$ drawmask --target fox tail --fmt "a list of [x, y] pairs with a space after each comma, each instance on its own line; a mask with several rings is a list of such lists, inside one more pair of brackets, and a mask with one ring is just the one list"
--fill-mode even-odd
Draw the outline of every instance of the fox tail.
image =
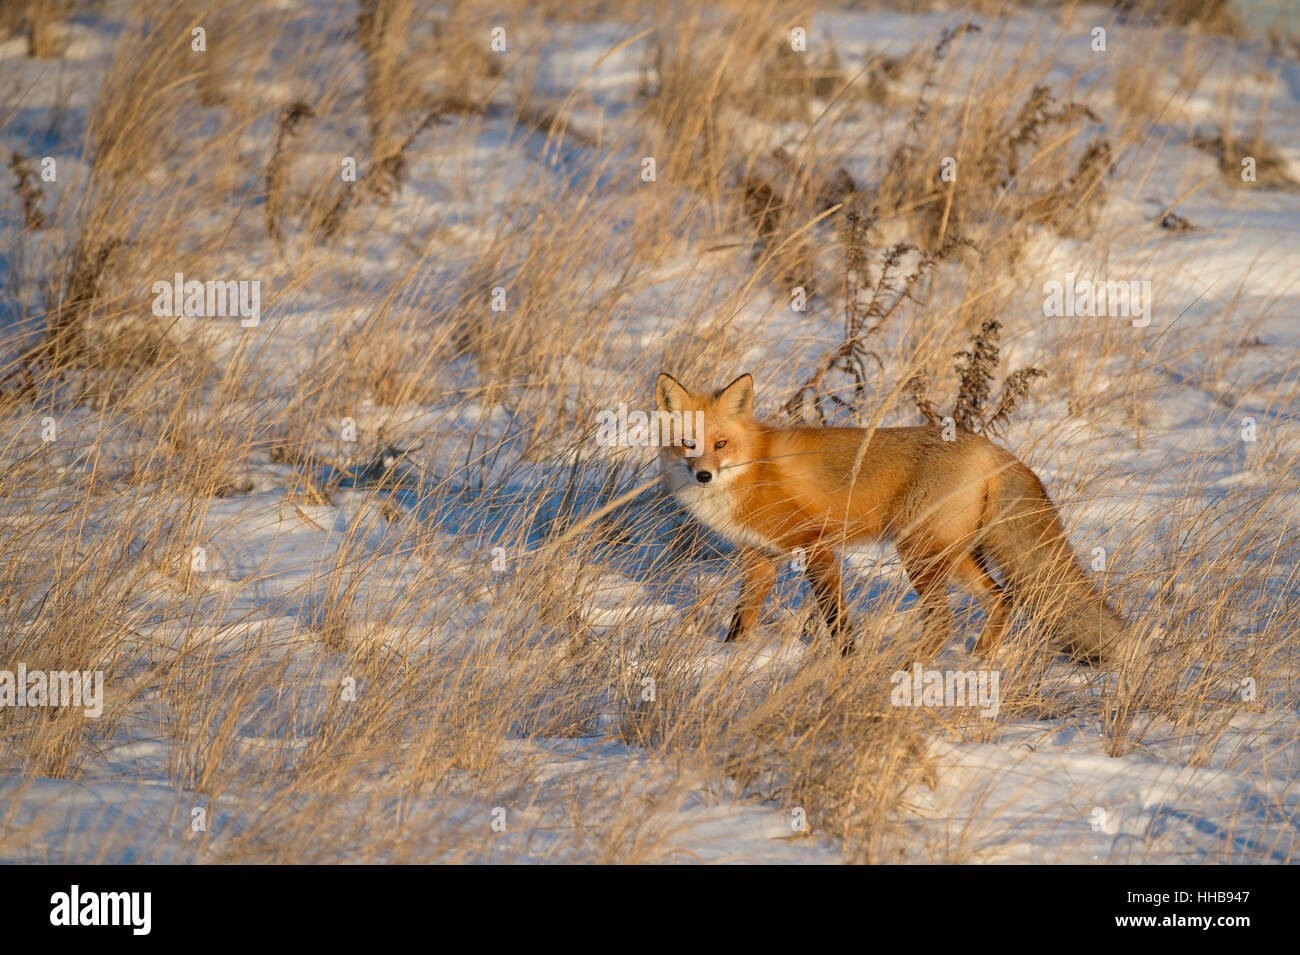
[[1081, 661], [1095, 665], [1111, 662], [1131, 638], [1131, 628], [1122, 616], [1109, 605], [1077, 563], [1055, 509], [1040, 481], [1029, 468], [1017, 463], [997, 476], [990, 487], [990, 510], [981, 545], [1006, 578], [1009, 597], [1043, 622], [1061, 642], [1064, 650]]

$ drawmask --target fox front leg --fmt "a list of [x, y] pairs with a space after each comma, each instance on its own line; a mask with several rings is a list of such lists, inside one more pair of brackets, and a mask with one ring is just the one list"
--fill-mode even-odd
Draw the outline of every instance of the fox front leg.
[[742, 639], [752, 632], [766, 599], [777, 579], [776, 565], [772, 556], [759, 548], [743, 547], [741, 551], [742, 581], [739, 598], [724, 642], [730, 642]]
[[818, 548], [811, 551], [805, 572], [827, 627], [842, 655], [849, 656], [855, 649], [850, 618], [844, 603], [841, 577], [835, 552], [829, 549]]

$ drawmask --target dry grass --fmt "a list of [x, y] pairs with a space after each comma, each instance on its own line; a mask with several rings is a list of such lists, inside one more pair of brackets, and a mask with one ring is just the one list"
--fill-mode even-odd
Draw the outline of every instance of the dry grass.
[[[861, 64], [828, 50], [806, 59], [789, 51], [788, 29], [809, 14], [786, 3], [732, 1], [653, 13], [632, 4], [460, 6], [449, 18], [397, 0], [315, 7], [126, 3], [125, 30], [88, 119], [84, 175], [44, 203], [25, 159], [13, 156], [21, 252], [4, 307], [23, 319], [5, 345], [0, 384], [0, 667], [103, 669], [107, 695], [103, 718], [1, 707], [0, 855], [19, 855], [36, 836], [21, 812], [42, 778], [80, 779], [128, 737], [164, 748], [163, 780], [179, 793], [170, 818], [123, 813], [95, 835], [41, 853], [82, 862], [116, 858], [149, 826], [163, 824], [170, 838], [138, 849], [145, 862], [176, 852], [209, 862], [568, 860], [642, 862], [684, 859], [678, 807], [727, 792], [804, 810], [812, 833], [858, 862], [978, 859], [979, 831], [954, 844], [919, 840], [912, 812], [937, 782], [932, 740], [996, 740], [999, 726], [966, 711], [890, 706], [890, 675], [913, 664], [916, 633], [900, 582], [854, 590], [860, 652], [844, 663], [792, 592], [778, 606], [782, 650], [813, 634], [812, 651], [770, 667], [753, 648], [716, 649], [736, 580], [717, 549], [666, 500], [648, 493], [556, 547], [543, 544], [650, 475], [636, 451], [610, 455], [592, 447], [594, 415], [623, 401], [643, 407], [656, 370], [709, 379], [756, 358], [751, 318], [788, 309], [793, 286], [809, 293], [799, 359], [773, 358], [759, 368], [764, 410], [776, 416], [816, 407], [824, 419], [918, 421], [906, 384], [925, 374], [965, 427], [1003, 427], [1032, 404], [1055, 423], [1014, 431], [1022, 458], [1053, 465], [1053, 493], [1073, 516], [1097, 506], [1110, 529], [1107, 593], [1161, 634], [1142, 653], [1065, 690], [1050, 679], [1040, 633], [1027, 622], [998, 661], [1004, 689], [1001, 721], [1047, 719], [1101, 738], [1117, 756], [1157, 738], [1201, 764], [1244, 703], [1231, 689], [1247, 674], [1272, 708], [1295, 708], [1294, 442], [1262, 441], [1248, 463], [1256, 482], [1201, 509], [1165, 495], [1146, 507], [1106, 506], [1108, 442], [1141, 449], [1174, 424], [1160, 415], [1183, 345], [1172, 335], [1150, 350], [1125, 327], [1093, 325], [1033, 341], [1009, 314], [1029, 242], [1048, 234], [1113, 247], [1100, 215], [1122, 154], [1148, 136], [1153, 87], [1124, 93], [1132, 120], [1097, 134], [1098, 103], [1045, 82], [1049, 54], [1001, 48], [958, 89], [948, 59], [974, 36], [960, 21], [912, 48]], [[644, 74], [622, 110], [604, 117], [589, 88], [553, 95], [535, 79], [565, 26], [618, 21], [614, 46], [646, 30]], [[152, 315], [150, 286], [175, 274], [262, 282], [261, 324]], [[1050, 376], [1028, 392], [1029, 368], [1005, 380], [1003, 404], [979, 405], [950, 373], [961, 347], [987, 381], [1000, 318], [1010, 367], [1041, 366]], [[1261, 314], [1219, 322], [1201, 388], [1247, 375], [1242, 335]], [[1212, 480], [1227, 441], [1163, 463], [1190, 484]], [[1274, 415], [1296, 414], [1294, 375], [1251, 392]], [[206, 21], [221, 70], [190, 50], [190, 27]], [[503, 199], [483, 195], [485, 163], [516, 177]], [[588, 753], [591, 772], [555, 772], [557, 753]], [[633, 747], [619, 773], [598, 762], [603, 746]], [[490, 51], [483, 27], [500, 19], [510, 48]], [[1102, 433], [1054, 456], [1084, 422]], [[293, 44], [230, 42], [242, 35], [294, 36]], [[190, 831], [191, 807], [206, 807], [209, 831]], [[508, 840], [490, 826], [493, 808], [505, 808]], [[357, 182], [340, 178], [340, 158], [356, 159]], [[631, 318], [664, 316], [631, 335]]]

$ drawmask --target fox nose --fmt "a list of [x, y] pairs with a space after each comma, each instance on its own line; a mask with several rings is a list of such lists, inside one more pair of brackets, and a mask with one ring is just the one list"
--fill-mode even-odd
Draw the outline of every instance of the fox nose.
[[712, 476], [711, 472], [707, 471], [698, 471], [695, 476], [697, 481], [702, 484], [706, 484], [710, 483]]

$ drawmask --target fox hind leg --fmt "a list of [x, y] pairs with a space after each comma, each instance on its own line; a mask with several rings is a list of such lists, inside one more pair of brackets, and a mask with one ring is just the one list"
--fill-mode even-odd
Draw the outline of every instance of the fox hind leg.
[[934, 656], [954, 634], [954, 618], [947, 596], [947, 587], [957, 556], [925, 542], [914, 540], [899, 541], [898, 550], [909, 580], [919, 597], [923, 620], [922, 655], [928, 658]]
[[960, 586], [977, 599], [985, 611], [986, 619], [984, 628], [976, 643], [975, 653], [984, 656], [995, 651], [1003, 639], [1010, 615], [1010, 604], [1002, 588], [991, 576], [986, 557], [977, 547], [973, 552], [965, 554], [954, 563], [953, 572]]

